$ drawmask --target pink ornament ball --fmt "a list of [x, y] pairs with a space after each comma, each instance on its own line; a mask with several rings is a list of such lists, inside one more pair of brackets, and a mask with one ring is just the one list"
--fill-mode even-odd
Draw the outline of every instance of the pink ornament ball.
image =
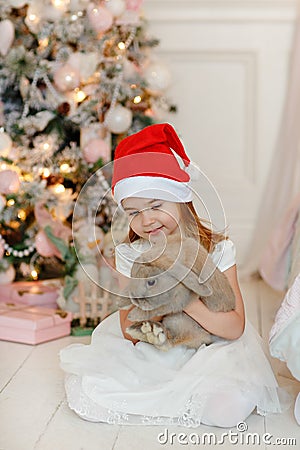
[[19, 190], [20, 184], [19, 176], [18, 175], [15, 171], [11, 170], [7, 169], [9, 170], [4, 170], [0, 172], [0, 193], [5, 194], [5, 195], [15, 193]]
[[93, 29], [97, 32], [105, 32], [110, 29], [113, 23], [113, 14], [104, 7], [98, 6], [92, 3], [88, 5], [87, 10], [87, 15], [90, 23]]
[[60, 252], [58, 250], [53, 243], [49, 240], [47, 236], [43, 230], [40, 230], [37, 234], [35, 238], [35, 243], [36, 249], [39, 254], [44, 257], [49, 257], [56, 256], [60, 258], [61, 256]]
[[106, 162], [110, 160], [110, 149], [108, 144], [102, 139], [92, 139], [92, 140], [88, 142], [86, 146], [84, 147], [83, 152], [84, 159], [89, 163], [94, 163], [98, 161], [98, 159], [102, 158], [103, 162]]
[[62, 66], [54, 73], [54, 82], [58, 89], [63, 92], [75, 89], [77, 87], [80, 85], [80, 75], [78, 70], [73, 67], [69, 64], [66, 64]]
[[126, 7], [128, 10], [132, 10], [136, 11], [139, 10], [143, 2], [143, 0], [126, 0]]

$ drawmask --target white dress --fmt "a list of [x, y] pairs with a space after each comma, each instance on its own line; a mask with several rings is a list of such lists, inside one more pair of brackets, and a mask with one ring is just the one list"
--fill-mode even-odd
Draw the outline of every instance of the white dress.
[[300, 381], [300, 274], [295, 278], [294, 282], [287, 292], [275, 318], [274, 323], [270, 331], [269, 340], [270, 352], [272, 356], [286, 362], [287, 366], [294, 377]]
[[[276, 315], [274, 323], [270, 331], [269, 340], [269, 344], [270, 352], [272, 356], [286, 362], [287, 366], [294, 377], [300, 381], [300, 274], [298, 274], [292, 285], [287, 292], [281, 305]], [[299, 392], [294, 405], [294, 414], [297, 422], [300, 426], [300, 392]]]
[[[259, 414], [275, 413], [283, 411], [278, 395], [278, 386], [268, 361], [262, 349], [261, 339], [249, 322], [242, 336], [238, 340], [230, 341], [222, 339], [208, 346], [204, 345], [197, 350], [189, 349], [182, 345], [164, 352], [147, 343], [139, 342], [135, 345], [123, 337], [119, 321], [119, 314], [117, 311], [99, 324], [93, 333], [90, 345], [74, 344], [60, 351], [61, 366], [67, 374], [65, 384], [69, 407], [86, 420], [118, 424], [181, 425], [191, 427], [199, 426], [204, 420], [209, 399], [236, 391], [252, 405], [250, 413], [255, 406]], [[214, 261], [223, 272], [235, 263], [235, 249], [233, 243], [228, 240], [217, 245], [212, 255]], [[131, 266], [127, 264], [124, 256], [128, 250], [133, 252], [126, 243], [118, 247], [116, 262], [118, 270], [126, 274]]]

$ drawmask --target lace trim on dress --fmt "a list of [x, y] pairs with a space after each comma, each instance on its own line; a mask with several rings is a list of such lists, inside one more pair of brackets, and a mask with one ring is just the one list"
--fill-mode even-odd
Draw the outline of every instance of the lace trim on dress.
[[178, 424], [182, 426], [191, 427], [196, 427], [200, 426], [202, 418], [204, 407], [207, 400], [207, 396], [196, 394], [191, 396], [178, 418]]
[[196, 394], [191, 396], [182, 410], [178, 412], [178, 417], [168, 417], [156, 415], [138, 415], [125, 413], [121, 410], [126, 409], [126, 402], [115, 402], [110, 409], [104, 408], [97, 404], [82, 391], [81, 386], [81, 378], [75, 375], [68, 375], [65, 381], [65, 385], [69, 406], [73, 410], [83, 419], [95, 422], [104, 422], [115, 425], [177, 425], [194, 428], [200, 426], [204, 407], [207, 397]]
[[[73, 410], [83, 419], [94, 422], [103, 422], [114, 425], [178, 425], [190, 428], [200, 427], [208, 395], [194, 394], [190, 397], [184, 407], [178, 412], [177, 416], [170, 417], [155, 415], [141, 415], [122, 412], [127, 409], [127, 402], [125, 401], [112, 403], [111, 408], [105, 408], [96, 403], [83, 392], [81, 385], [81, 377], [74, 375], [68, 375], [65, 381], [65, 385], [69, 407]], [[257, 405], [257, 414], [264, 416], [270, 412], [274, 413], [283, 411], [279, 399], [276, 405], [274, 404], [271, 412], [269, 403], [276, 394], [276, 389], [265, 387], [258, 401], [253, 400]], [[282, 398], [285, 405], [284, 410], [290, 406], [290, 397]]]

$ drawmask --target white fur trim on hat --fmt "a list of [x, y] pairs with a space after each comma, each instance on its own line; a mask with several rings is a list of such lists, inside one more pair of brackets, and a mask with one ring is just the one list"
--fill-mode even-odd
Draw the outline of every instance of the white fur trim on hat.
[[113, 198], [120, 206], [122, 200], [128, 197], [148, 198], [164, 200], [179, 203], [184, 203], [192, 201], [193, 197], [193, 193], [189, 182], [181, 182], [163, 177], [143, 176], [127, 177], [119, 182], [115, 185]]
[[199, 180], [201, 176], [201, 172], [199, 168], [195, 163], [191, 162], [190, 163], [187, 167], [183, 168], [190, 177], [190, 181], [197, 181]]

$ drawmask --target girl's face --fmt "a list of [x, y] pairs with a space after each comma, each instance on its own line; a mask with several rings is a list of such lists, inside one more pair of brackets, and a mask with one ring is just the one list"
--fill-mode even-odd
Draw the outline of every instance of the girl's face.
[[180, 218], [179, 207], [175, 202], [170, 202], [162, 200], [133, 197], [128, 197], [122, 201], [122, 206], [128, 216], [132, 230], [139, 236], [145, 239], [149, 239], [154, 238], [162, 233], [167, 236], [175, 233], [179, 231]]

